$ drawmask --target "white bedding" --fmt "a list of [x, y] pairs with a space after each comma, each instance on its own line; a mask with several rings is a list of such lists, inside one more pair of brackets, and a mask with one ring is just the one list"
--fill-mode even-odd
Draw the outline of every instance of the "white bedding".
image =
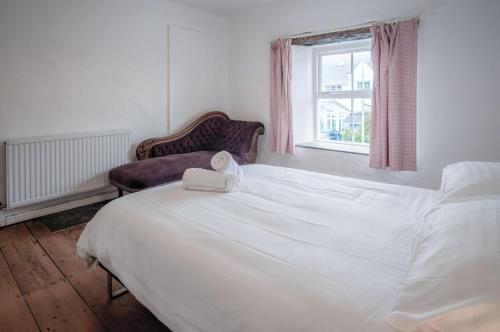
[[78, 242], [78, 252], [83, 257], [93, 256], [113, 272], [144, 305], [173, 331], [350, 331], [393, 331], [384, 321], [394, 304], [398, 288], [408, 266], [413, 242], [422, 222], [422, 214], [439, 198], [436, 191], [391, 185], [262, 165], [244, 166], [245, 180], [240, 183], [239, 191], [231, 194], [185, 191], [179, 182], [129, 195], [113, 201], [103, 208], [86, 227]]

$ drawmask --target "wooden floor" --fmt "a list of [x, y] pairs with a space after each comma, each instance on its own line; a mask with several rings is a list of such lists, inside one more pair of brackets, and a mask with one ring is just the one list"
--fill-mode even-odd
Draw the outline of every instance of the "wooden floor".
[[[52, 233], [40, 222], [33, 221], [0, 229], [0, 331], [170, 331], [160, 322], [129, 293], [113, 301], [108, 301], [106, 289], [106, 273], [99, 268], [88, 268], [85, 262], [76, 255], [76, 242], [85, 225], [80, 225]], [[117, 283], [116, 288], [121, 287]]]

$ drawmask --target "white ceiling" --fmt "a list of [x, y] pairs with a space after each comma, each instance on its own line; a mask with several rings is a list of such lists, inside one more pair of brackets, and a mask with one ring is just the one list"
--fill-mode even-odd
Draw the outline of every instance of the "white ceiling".
[[294, 0], [173, 0], [176, 2], [191, 6], [197, 8], [225, 15], [232, 15], [242, 11], [263, 6], [268, 4], [288, 1], [290, 2]]

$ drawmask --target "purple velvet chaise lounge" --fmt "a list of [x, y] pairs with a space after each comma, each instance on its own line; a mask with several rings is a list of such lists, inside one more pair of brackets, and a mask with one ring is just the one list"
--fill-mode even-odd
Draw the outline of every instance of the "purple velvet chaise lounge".
[[222, 150], [230, 152], [239, 164], [250, 164], [255, 162], [257, 155], [257, 141], [259, 136], [264, 134], [264, 125], [259, 122], [240, 121], [232, 120], [223, 112], [211, 112], [203, 115], [182, 131], [171, 136], [149, 139], [141, 143], [136, 150], [138, 161], [123, 165], [110, 170], [109, 177], [111, 184], [117, 187], [121, 196], [123, 191], [133, 192], [175, 181], [180, 180], [186, 168], [200, 168], [211, 169], [210, 162], [213, 155]]

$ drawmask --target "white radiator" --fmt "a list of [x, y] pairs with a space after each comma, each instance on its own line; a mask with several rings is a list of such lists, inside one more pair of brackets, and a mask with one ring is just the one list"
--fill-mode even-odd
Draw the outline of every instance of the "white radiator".
[[14, 208], [58, 198], [73, 194], [109, 187], [108, 176], [108, 171], [112, 168], [126, 163], [129, 147], [129, 131], [123, 130], [114, 130], [112, 131], [45, 137], [14, 139], [6, 141], [7, 208]]

